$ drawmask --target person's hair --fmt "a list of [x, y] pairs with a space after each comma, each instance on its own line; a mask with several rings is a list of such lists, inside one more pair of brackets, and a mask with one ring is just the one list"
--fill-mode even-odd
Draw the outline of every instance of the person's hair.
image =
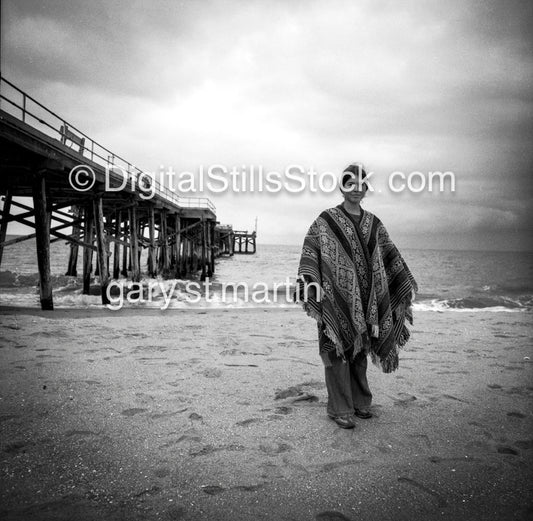
[[358, 164], [351, 164], [343, 170], [343, 174], [341, 184], [342, 188], [346, 188], [346, 183], [350, 180], [354, 180], [359, 182], [359, 179], [363, 180], [367, 175], [367, 174], [362, 165]]

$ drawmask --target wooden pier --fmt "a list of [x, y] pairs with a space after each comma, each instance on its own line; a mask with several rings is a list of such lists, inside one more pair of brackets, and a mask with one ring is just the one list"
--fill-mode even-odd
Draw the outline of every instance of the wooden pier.
[[[156, 181], [150, 180], [147, 174], [104, 147], [5, 79], [1, 77], [0, 136], [0, 194], [3, 198], [0, 227], [0, 264], [4, 248], [15, 243], [35, 238], [40, 279], [40, 300], [42, 309], [53, 309], [50, 255], [50, 242], [60, 240], [70, 243], [70, 255], [66, 275], [78, 276], [80, 262], [84, 294], [89, 294], [91, 276], [98, 276], [103, 304], [108, 303], [107, 288], [111, 278], [128, 277], [137, 282], [141, 279], [141, 252], [147, 249], [146, 275], [180, 278], [199, 274], [202, 279], [212, 275], [215, 269], [215, 256], [224, 253], [232, 254], [233, 245], [225, 249], [225, 237], [216, 227], [216, 209], [209, 199], [181, 197]], [[22, 223], [34, 229], [34, 233], [6, 241], [7, 228], [10, 222]], [[15, 198], [29, 197], [33, 204], [24, 204]], [[105, 188], [123, 186], [119, 191]]]
[[247, 231], [234, 231], [234, 249], [235, 253], [248, 254], [252, 254], [256, 253], [256, 231], [249, 233]]
[[231, 225], [217, 225], [215, 228], [215, 248], [216, 256], [224, 255], [233, 256], [234, 254], [234, 238], [235, 234]]
[[217, 225], [215, 229], [215, 247], [216, 255], [227, 255], [232, 256], [235, 254], [252, 254], [256, 253], [256, 231], [253, 232], [233, 230], [232, 225]]

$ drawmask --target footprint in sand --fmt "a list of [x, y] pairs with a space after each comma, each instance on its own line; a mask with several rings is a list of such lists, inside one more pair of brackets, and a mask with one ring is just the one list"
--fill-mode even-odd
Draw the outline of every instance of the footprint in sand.
[[184, 519], [185, 519], [186, 514], [186, 510], [182, 507], [176, 506], [171, 506], [166, 512], [166, 519], [168, 519], [168, 521], [178, 521]]
[[437, 506], [441, 508], [445, 507], [448, 504], [445, 498], [422, 483], [416, 480], [406, 477], [401, 476], [397, 478], [398, 482], [407, 484], [424, 492], [433, 497], [437, 500]]
[[498, 446], [497, 448], [497, 452], [501, 454], [519, 455], [519, 451], [511, 447], [507, 446]]
[[5, 415], [0, 415], [0, 423], [6, 421], [13, 419], [19, 418], [21, 416], [14, 414], [3, 414]]
[[248, 492], [255, 492], [261, 489], [263, 487], [262, 483], [257, 485], [238, 485], [231, 488], [234, 490], [240, 490]]
[[517, 386], [509, 388], [505, 391], [507, 394], [513, 395], [517, 395], [526, 396], [530, 394], [533, 389], [529, 387], [515, 387]]
[[431, 456], [427, 458], [430, 462], [438, 464], [444, 462], [458, 461], [463, 462], [471, 462], [478, 461], [477, 458], [465, 456], [466, 457], [445, 457], [435, 456]]
[[189, 451], [189, 455], [194, 457], [199, 456], [203, 456], [217, 452], [225, 451], [236, 452], [241, 452], [245, 450], [245, 448], [243, 445], [235, 444], [229, 444], [218, 446], [214, 446], [209, 444], [204, 446], [197, 450], [192, 448]]
[[236, 356], [244, 354], [247, 354], [242, 351], [238, 349], [234, 348], [230, 349], [226, 349], [220, 352], [219, 354], [222, 356]]
[[259, 447], [260, 450], [268, 455], [275, 455], [290, 451], [294, 448], [290, 445], [285, 443], [279, 443], [275, 444], [260, 444]]
[[316, 388], [320, 388], [323, 386], [322, 383], [314, 381], [305, 382], [281, 390], [278, 389], [275, 393], [274, 399], [277, 400], [285, 399], [291, 397], [297, 397], [292, 401], [302, 401], [306, 400], [313, 401], [318, 401], [318, 397], [303, 390], [305, 387]]
[[267, 416], [266, 420], [268, 421], [283, 420], [284, 418], [284, 416], [279, 414], [274, 414]]
[[318, 521], [352, 521], [352, 519], [339, 512], [335, 511], [325, 511], [316, 515], [315, 518]]
[[175, 443], [190, 442], [200, 442], [202, 438], [201, 434], [194, 428], [190, 428], [192, 429], [188, 429], [177, 439]]
[[221, 493], [225, 491], [225, 488], [215, 485], [207, 485], [201, 487], [203, 492], [209, 495], [216, 495]]
[[452, 400], [464, 403], [469, 403], [466, 401], [449, 394], [442, 394], [442, 397]]
[[167, 448], [184, 443], [184, 444], [188, 443], [192, 445], [193, 443], [197, 443], [201, 442], [202, 437], [200, 433], [193, 428], [191, 428], [184, 432], [180, 437], [176, 439], [172, 439], [166, 442], [161, 445], [162, 448]]
[[88, 430], [70, 430], [65, 432], [65, 436], [67, 437], [78, 436], [84, 437], [91, 436], [98, 436], [98, 433]]
[[417, 401], [417, 397], [413, 395], [411, 395], [407, 393], [399, 393], [397, 398], [393, 398], [395, 407], [396, 406], [400, 406], [405, 407], [412, 404]]
[[224, 336], [225, 337], [220, 337], [218, 340], [218, 344], [224, 348], [228, 348], [232, 346], [237, 346], [239, 345], [239, 341], [238, 341], [232, 337]]
[[151, 419], [155, 420], [159, 419], [168, 418], [187, 411], [188, 410], [187, 406], [186, 408], [174, 411], [165, 412], [153, 414], [151, 415]]
[[27, 443], [23, 441], [16, 441], [8, 443], [4, 448], [2, 452], [14, 454], [21, 452], [25, 452], [25, 450], [23, 450], [27, 445]]
[[419, 441], [423, 446], [424, 444], [427, 448], [431, 448], [432, 444], [429, 436], [425, 434], [410, 434], [409, 437], [415, 439], [413, 440]]
[[380, 453], [384, 454], [388, 454], [394, 451], [392, 445], [388, 444], [383, 444], [383, 443], [379, 445], [374, 445], [379, 451]]
[[521, 449], [530, 450], [533, 448], [533, 440], [519, 440], [515, 442], [515, 445]]
[[488, 441], [478, 440], [475, 440], [465, 443], [465, 448], [469, 450], [482, 451], [486, 453], [488, 452], [492, 452], [492, 447], [493, 447], [492, 443], [486, 442]]
[[512, 417], [519, 418], [521, 419], [526, 417], [526, 415], [519, 412], [513, 411], [507, 413], [507, 416]]
[[335, 471], [340, 468], [360, 464], [362, 460], [358, 459], [346, 459], [348, 460], [337, 461], [316, 465], [315, 468], [320, 472], [328, 472]]
[[253, 423], [258, 423], [264, 421], [260, 418], [250, 418], [235, 423], [235, 425], [240, 426], [245, 426], [249, 425]]
[[167, 467], [161, 466], [163, 467], [157, 467], [154, 471], [154, 475], [159, 478], [163, 478], [169, 475], [170, 473], [170, 469]]
[[207, 378], [218, 378], [222, 376], [222, 372], [220, 369], [216, 368], [208, 368], [201, 372], [201, 374]]
[[141, 408], [131, 408], [129, 409], [123, 410], [121, 413], [122, 415], [127, 417], [131, 417], [137, 414], [142, 413], [147, 411], [147, 409]]

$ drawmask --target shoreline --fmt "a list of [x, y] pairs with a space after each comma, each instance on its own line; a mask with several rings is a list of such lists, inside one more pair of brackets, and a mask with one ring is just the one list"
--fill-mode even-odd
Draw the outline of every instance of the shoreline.
[[[229, 303], [211, 302], [207, 304], [203, 303], [185, 304], [179, 307], [174, 307], [126, 305], [118, 309], [111, 309], [102, 304], [98, 304], [87, 306], [58, 306], [51, 310], [42, 311], [38, 305], [32, 307], [25, 305], [20, 306], [0, 304], [0, 315], [35, 314], [42, 316], [58, 317], [70, 314], [89, 314], [94, 316], [146, 314], [150, 316], [175, 312], [180, 313], [201, 313], [240, 312], [263, 311], [302, 310], [301, 304], [292, 302], [254, 304], [246, 303]], [[415, 315], [428, 313], [451, 314], [481, 315], [488, 314], [492, 315], [507, 314], [524, 314], [529, 315], [533, 314], [533, 310], [529, 308], [507, 307], [500, 306], [475, 308], [445, 307], [436, 307], [434, 301], [429, 304], [422, 302], [414, 302], [414, 309]]]
[[198, 315], [232, 313], [251, 313], [300, 312], [305, 313], [300, 306], [290, 304], [286, 306], [267, 306], [263, 307], [257, 306], [227, 307], [194, 307], [170, 308], [163, 310], [159, 308], [142, 307], [125, 307], [119, 310], [113, 311], [102, 306], [102, 308], [56, 308], [51, 311], [44, 311], [39, 308], [8, 306], [0, 306], [0, 316], [32, 315], [52, 319], [63, 319], [67, 318], [78, 319], [87, 319], [99, 317], [125, 317], [144, 315], [151, 317], [161, 316], [162, 319], [168, 315], [179, 314], [190, 315]]

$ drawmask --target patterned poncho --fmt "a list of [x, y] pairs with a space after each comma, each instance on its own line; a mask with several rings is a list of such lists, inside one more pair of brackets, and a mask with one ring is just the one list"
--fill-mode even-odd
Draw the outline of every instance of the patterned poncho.
[[358, 224], [341, 205], [321, 213], [311, 226], [305, 238], [298, 273], [297, 299], [302, 302], [307, 313], [317, 320], [320, 331], [327, 336], [328, 342], [322, 343], [322, 350], [336, 349], [337, 355], [345, 359], [348, 352], [352, 357], [363, 350], [370, 352], [373, 362], [380, 366], [386, 373], [394, 371], [398, 366], [398, 350], [409, 340], [409, 332], [404, 321], [412, 323], [411, 302], [417, 289], [416, 283], [408, 267], [379, 219], [371, 213], [363, 210]]

